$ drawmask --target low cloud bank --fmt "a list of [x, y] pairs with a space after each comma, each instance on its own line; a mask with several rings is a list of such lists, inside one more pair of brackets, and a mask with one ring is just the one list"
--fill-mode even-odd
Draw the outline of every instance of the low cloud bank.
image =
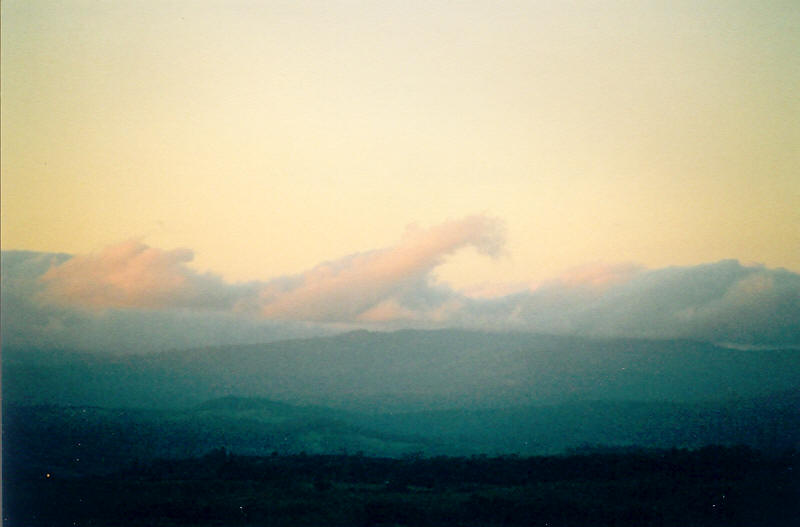
[[410, 228], [396, 246], [347, 256], [338, 260], [323, 263], [303, 273], [266, 282], [229, 284], [216, 275], [198, 273], [186, 265], [194, 258], [189, 249], [165, 250], [149, 247], [138, 241], [128, 241], [95, 254], [75, 256], [52, 264], [40, 278], [42, 288], [38, 296], [41, 302], [96, 311], [117, 308], [154, 309], [189, 309], [233, 312], [260, 316], [270, 319], [327, 322], [391, 319], [401, 316], [416, 318], [420, 302], [431, 296], [435, 288], [430, 285], [430, 274], [449, 255], [465, 247], [474, 247], [479, 253], [494, 257], [500, 253], [504, 242], [503, 224], [497, 219], [476, 216], [450, 222], [428, 229]]
[[[271, 318], [345, 322], [390, 320], [396, 318], [418, 318], [421, 303], [432, 300], [435, 305], [444, 300], [431, 284], [431, 272], [451, 254], [465, 247], [474, 247], [479, 253], [494, 257], [500, 253], [504, 242], [503, 224], [497, 220], [475, 215], [464, 220], [450, 222], [425, 230], [417, 228], [409, 229], [399, 244], [389, 248], [349, 256], [336, 261], [322, 264], [298, 276], [266, 283], [260, 289], [259, 310], [262, 315]], [[444, 296], [451, 296], [452, 292], [448, 291]]]
[[541, 287], [516, 301], [516, 316], [525, 329], [592, 336], [611, 337], [682, 338], [748, 344], [800, 345], [800, 275], [781, 269], [768, 269], [762, 266], [744, 266], [732, 259], [720, 262], [695, 266], [633, 271], [618, 282], [597, 287], [582, 287], [559, 281]]
[[129, 240], [118, 245], [109, 247], [97, 254], [79, 255], [50, 267], [41, 277], [44, 288], [39, 297], [44, 301], [59, 305], [79, 307], [96, 310], [111, 308], [130, 308], [153, 309], [176, 308], [200, 308], [220, 310], [235, 310], [240, 302], [254, 294], [252, 286], [227, 284], [217, 275], [196, 273], [185, 265], [193, 259], [193, 252], [187, 249], [165, 250], [149, 247], [137, 240]]
[[381, 329], [449, 327], [454, 326], [492, 330], [513, 330], [604, 337], [684, 338], [749, 345], [800, 346], [800, 275], [786, 270], [741, 264], [733, 260], [695, 266], [649, 270], [635, 264], [593, 265], [578, 268], [535, 288], [485, 288], [473, 293], [457, 291], [433, 279], [433, 270], [459, 249], [470, 247], [492, 258], [503, 252], [504, 225], [497, 219], [475, 216], [425, 229], [409, 229], [397, 245], [321, 264], [303, 273], [263, 282], [232, 284], [213, 274], [196, 272], [186, 265], [194, 257], [188, 249], [165, 251], [132, 240], [92, 255], [77, 256], [5, 251], [2, 259], [3, 344], [96, 348], [98, 338], [104, 348], [143, 345], [150, 349], [272, 340], [358, 327]]
[[300, 321], [274, 321], [247, 316], [231, 311], [202, 310], [186, 307], [145, 308], [121, 307], [99, 309], [95, 303], [92, 308], [80, 307], [65, 303], [66, 297], [49, 298], [44, 302], [46, 282], [42, 278], [50, 269], [73, 259], [70, 255], [19, 251], [3, 251], [0, 265], [2, 304], [0, 311], [3, 347], [43, 349], [70, 349], [125, 353], [158, 351], [199, 347], [259, 343], [287, 339], [331, 334], [335, 329]]

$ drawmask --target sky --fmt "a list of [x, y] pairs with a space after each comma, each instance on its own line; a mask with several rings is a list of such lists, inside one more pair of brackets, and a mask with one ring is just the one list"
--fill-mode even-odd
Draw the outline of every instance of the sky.
[[767, 280], [760, 284], [732, 282], [720, 295], [792, 281], [800, 269], [800, 8], [795, 1], [336, 2], [174, 1], [9, 1], [2, 2], [2, 208], [2, 250], [76, 255], [71, 265], [47, 272], [39, 285], [54, 303], [89, 309], [201, 309], [251, 314], [272, 320], [326, 321], [464, 320], [466, 301], [532, 292], [542, 295], [554, 284], [620, 284], [633, 277], [670, 269], [728, 269], [732, 261]]

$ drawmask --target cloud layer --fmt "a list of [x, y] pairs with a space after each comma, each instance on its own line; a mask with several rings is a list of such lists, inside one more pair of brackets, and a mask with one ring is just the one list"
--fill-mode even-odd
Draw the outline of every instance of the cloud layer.
[[330, 321], [376, 320], [412, 317], [433, 291], [430, 274], [449, 255], [462, 248], [471, 246], [483, 254], [496, 257], [503, 248], [504, 236], [502, 223], [497, 220], [475, 215], [460, 221], [453, 221], [425, 230], [417, 228], [409, 229], [399, 244], [390, 248], [349, 256], [338, 261], [321, 264], [307, 272], [287, 280], [275, 280], [264, 285], [260, 292], [260, 313], [267, 317]]
[[456, 326], [494, 330], [514, 330], [605, 337], [685, 338], [750, 345], [800, 345], [800, 275], [786, 270], [743, 265], [733, 260], [695, 266], [649, 270], [633, 264], [591, 265], [580, 267], [534, 289], [517, 287], [488, 294], [489, 287], [475, 294], [456, 291], [432, 278], [433, 270], [459, 249], [470, 247], [493, 258], [503, 251], [504, 231], [501, 221], [477, 215], [426, 229], [410, 228], [397, 245], [325, 262], [301, 274], [260, 282], [231, 284], [212, 274], [196, 272], [187, 265], [194, 255], [187, 249], [164, 251], [132, 240], [92, 255], [73, 256], [15, 252], [3, 253], [3, 342], [68, 342], [77, 328], [93, 328], [88, 334], [103, 334], [103, 328], [115, 328], [118, 334], [156, 333], [151, 347], [179, 347], [185, 344], [187, 331], [221, 344], [222, 334], [239, 343], [269, 339], [270, 335], [318, 334], [330, 328], [366, 327], [379, 328]]
[[431, 294], [430, 274], [447, 256], [464, 247], [472, 246], [480, 253], [497, 257], [504, 243], [503, 225], [499, 220], [476, 215], [428, 229], [410, 228], [400, 242], [392, 247], [349, 256], [319, 265], [301, 274], [261, 283], [229, 284], [216, 275], [198, 273], [185, 265], [193, 259], [193, 253], [186, 249], [167, 251], [147, 246], [138, 241], [127, 241], [96, 254], [77, 256], [52, 266], [41, 278], [44, 288], [39, 298], [46, 302], [95, 310], [114, 308], [168, 309], [173, 308], [231, 311], [261, 315], [265, 318], [333, 322], [395, 318], [402, 315], [413, 316], [412, 311], [399, 307], [413, 298], [415, 304]]
[[233, 309], [239, 300], [248, 295], [248, 287], [225, 284], [219, 277], [211, 274], [199, 274], [184, 265], [193, 259], [193, 253], [186, 249], [167, 251], [149, 247], [136, 240], [130, 240], [108, 248], [97, 254], [77, 256], [51, 267], [42, 275], [41, 280], [45, 287], [41, 297], [45, 300], [60, 305], [73, 305], [90, 309], [123, 308], [141, 308], [150, 309], [203, 307], [213, 309]]
[[657, 338], [686, 338], [722, 342], [754, 344], [800, 344], [800, 275], [781, 269], [768, 269], [760, 265], [744, 266], [733, 259], [714, 263], [695, 266], [633, 271], [618, 282], [587, 288], [559, 281], [537, 289], [518, 302], [519, 318], [528, 329], [595, 336], [609, 337], [622, 336]]

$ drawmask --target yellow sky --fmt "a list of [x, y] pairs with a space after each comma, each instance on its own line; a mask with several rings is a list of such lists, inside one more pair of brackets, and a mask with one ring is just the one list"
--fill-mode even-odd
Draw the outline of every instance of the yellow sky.
[[162, 248], [193, 248], [196, 268], [220, 273], [228, 280], [263, 279], [302, 271], [324, 260], [394, 244], [410, 222], [428, 226], [478, 213], [503, 219], [508, 232], [504, 256], [492, 261], [466, 249], [439, 269], [439, 277], [461, 287], [486, 282], [535, 282], [588, 262], [634, 262], [650, 266], [685, 265], [731, 258], [800, 270], [800, 7], [796, 2], [603, 2], [299, 2], [160, 1], [66, 2], [9, 0], [2, 3], [2, 248], [86, 253], [134, 236]]

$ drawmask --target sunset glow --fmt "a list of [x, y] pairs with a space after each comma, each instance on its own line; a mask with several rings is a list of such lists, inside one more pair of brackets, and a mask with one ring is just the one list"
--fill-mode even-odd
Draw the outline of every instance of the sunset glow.
[[3, 2], [2, 248], [83, 254], [138, 236], [154, 248], [191, 247], [194, 267], [234, 281], [264, 280], [301, 271], [327, 260], [391, 245], [412, 222], [427, 227], [479, 213], [503, 219], [508, 238], [501, 258], [487, 259], [465, 250], [437, 269], [436, 276], [460, 288], [491, 282], [538, 282], [591, 262], [633, 262], [649, 267], [696, 264], [730, 258], [800, 271], [800, 106], [799, 11], [793, 2], [688, 4], [638, 3], [467, 2], [458, 4], [390, 2], [38, 2]]

